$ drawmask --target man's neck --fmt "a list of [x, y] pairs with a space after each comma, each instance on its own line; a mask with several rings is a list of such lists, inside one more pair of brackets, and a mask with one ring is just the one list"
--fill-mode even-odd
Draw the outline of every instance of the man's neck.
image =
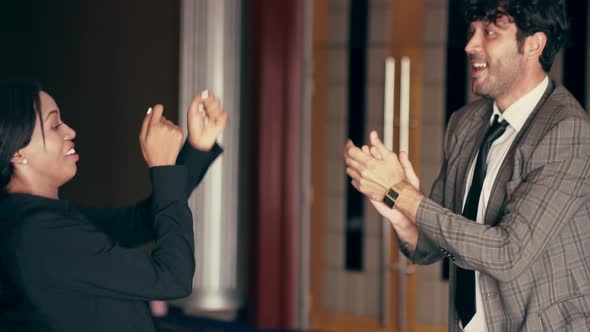
[[525, 78], [515, 83], [507, 94], [496, 98], [495, 102], [498, 107], [499, 111], [502, 113], [511, 105], [518, 100], [526, 95], [534, 89], [547, 77], [547, 73], [541, 71], [527, 78]]

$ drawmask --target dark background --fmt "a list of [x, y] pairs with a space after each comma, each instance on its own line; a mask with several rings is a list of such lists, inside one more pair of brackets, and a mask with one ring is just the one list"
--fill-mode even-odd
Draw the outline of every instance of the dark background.
[[80, 156], [78, 175], [62, 189], [62, 197], [74, 200], [82, 205], [103, 206], [117, 206], [133, 202], [148, 194], [150, 185], [146, 164], [143, 160], [138, 141], [140, 124], [147, 107], [160, 102], [165, 106], [165, 116], [176, 122], [178, 117], [178, 95], [180, 4], [178, 0], [155, 1], [127, 0], [123, 1], [111, 0], [91, 1], [69, 0], [19, 0], [0, 4], [0, 78], [32, 78], [40, 81], [44, 90], [53, 96], [61, 110], [63, 120], [77, 131], [76, 149]]

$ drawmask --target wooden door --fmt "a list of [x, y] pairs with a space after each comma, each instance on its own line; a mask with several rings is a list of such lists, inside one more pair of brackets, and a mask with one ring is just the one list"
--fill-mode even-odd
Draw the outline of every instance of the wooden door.
[[[347, 191], [347, 179], [342, 154], [344, 143], [355, 123], [350, 123], [351, 112], [365, 112], [362, 125], [366, 138], [370, 130], [376, 129], [382, 136], [384, 123], [383, 108], [384, 103], [385, 61], [388, 56], [396, 59], [394, 149], [399, 150], [400, 68], [402, 58], [410, 61], [410, 105], [409, 154], [419, 175], [420, 169], [420, 136], [422, 87], [424, 0], [365, 0], [368, 8], [353, 5], [355, 0], [315, 0], [314, 5], [314, 70], [312, 138], [312, 170], [311, 253], [310, 326], [313, 330], [346, 332], [397, 331], [446, 331], [446, 326], [429, 326], [418, 323], [416, 267], [410, 267], [404, 275], [399, 270], [400, 255], [392, 234], [383, 231], [387, 227], [367, 200], [362, 203], [362, 221], [355, 221], [361, 225], [360, 241], [349, 238], [351, 198]], [[358, 50], [354, 49], [350, 27], [358, 29], [351, 11], [367, 11], [367, 29], [364, 78], [365, 86], [360, 90], [351, 89], [352, 85], [358, 87], [358, 60]], [[350, 109], [351, 93], [364, 93], [364, 109]], [[350, 259], [351, 243], [360, 249], [356, 259]], [[389, 241], [387, 264], [382, 260], [384, 248]]]

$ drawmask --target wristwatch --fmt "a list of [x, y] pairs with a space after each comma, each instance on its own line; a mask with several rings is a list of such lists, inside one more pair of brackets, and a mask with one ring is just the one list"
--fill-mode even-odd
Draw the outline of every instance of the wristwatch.
[[407, 183], [404, 179], [396, 184], [387, 189], [387, 190], [383, 199], [383, 203], [385, 203], [388, 207], [393, 208], [398, 198], [401, 193], [405, 188], [407, 185]]

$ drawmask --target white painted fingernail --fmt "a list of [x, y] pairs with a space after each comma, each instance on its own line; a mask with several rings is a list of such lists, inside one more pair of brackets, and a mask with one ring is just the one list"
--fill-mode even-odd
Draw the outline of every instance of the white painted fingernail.
[[202, 90], [201, 97], [203, 100], [207, 99], [209, 95], [209, 91], [208, 90], [204, 90], [203, 92]]
[[148, 116], [152, 111], [152, 107], [149, 107], [147, 111]]
[[202, 103], [201, 102], [198, 106], [198, 110], [201, 115], [205, 114], [205, 112], [204, 107]]

